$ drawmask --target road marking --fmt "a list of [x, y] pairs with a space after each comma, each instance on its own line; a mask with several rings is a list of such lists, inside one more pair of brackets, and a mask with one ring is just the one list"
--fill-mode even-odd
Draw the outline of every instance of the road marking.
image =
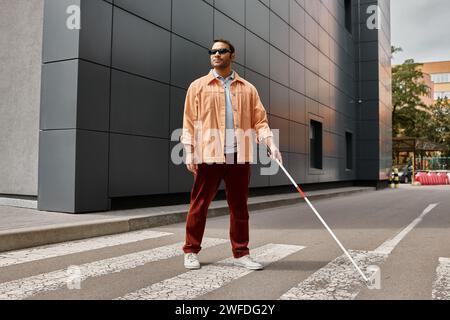
[[[112, 258], [97, 261], [77, 266], [79, 268], [81, 276], [81, 281], [91, 278], [135, 268], [144, 265], [148, 263], [171, 258], [177, 256], [183, 255], [182, 246], [184, 242], [174, 244]], [[51, 272], [3, 283], [0, 284], [0, 299], [10, 300], [8, 299], [16, 300], [23, 299], [47, 291], [57, 290], [67, 285], [70, 279], [66, 269], [63, 269]], [[229, 240], [210, 238], [205, 238], [202, 243], [202, 248], [207, 248], [226, 243]]]
[[[353, 300], [366, 285], [362, 280], [358, 273], [356, 273], [351, 263], [345, 255], [342, 255], [337, 258], [322, 268], [317, 271], [305, 280], [289, 290], [278, 299], [282, 300]], [[423, 218], [427, 214], [439, 204], [431, 204], [423, 211], [421, 215], [394, 237], [386, 241], [374, 251], [362, 251], [350, 250], [352, 257], [363, 267], [366, 274], [368, 265], [380, 265], [386, 261], [390, 254], [398, 244]]]
[[[297, 286], [284, 293], [279, 299], [282, 300], [351, 300], [355, 298], [360, 291], [362, 286], [364, 286], [364, 282], [359, 274], [355, 271], [354, 267], [346, 255], [342, 255], [337, 258], [313, 274]], [[367, 267], [371, 265], [377, 265], [383, 263], [388, 256], [373, 252], [349, 250], [349, 254], [354, 258], [365, 274], [368, 274]]]
[[440, 257], [439, 260], [439, 264], [436, 270], [436, 277], [432, 289], [432, 300], [450, 300], [450, 258], [444, 258]]
[[0, 254], [0, 268], [2, 267], [56, 257], [77, 253], [131, 243], [171, 235], [172, 233], [161, 232], [146, 230], [145, 231], [129, 232], [129, 233], [107, 236], [98, 237], [85, 240], [72, 241], [54, 245], [44, 246], [34, 248], [15, 251]]
[[376, 249], [374, 251], [378, 253], [386, 254], [390, 254], [393, 250], [404, 237], [419, 223], [420, 223], [427, 214], [439, 204], [430, 204], [422, 213], [421, 215], [412, 222], [405, 228], [393, 238], [387, 241], [386, 241]]
[[[189, 271], [172, 278], [164, 280], [116, 299], [121, 300], [183, 300], [192, 299], [217, 289], [233, 281], [253, 272], [253, 270], [249, 270], [242, 267], [233, 266], [233, 258], [229, 258], [213, 264], [205, 266], [198, 270]], [[278, 261], [286, 257], [305, 248], [301, 246], [276, 244], [269, 244], [252, 250], [252, 256], [258, 261], [265, 265]]]

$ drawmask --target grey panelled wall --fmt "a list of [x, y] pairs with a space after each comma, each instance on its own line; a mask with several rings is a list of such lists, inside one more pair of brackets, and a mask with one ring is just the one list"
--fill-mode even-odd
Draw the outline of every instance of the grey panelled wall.
[[392, 164], [392, 127], [391, 66], [390, 19], [390, 0], [361, 0], [359, 7], [359, 15], [365, 15], [369, 6], [378, 4], [379, 12], [379, 29], [369, 30], [365, 20], [359, 21], [358, 28], [360, 35], [360, 44], [357, 63], [359, 76], [359, 89], [362, 102], [357, 110], [358, 116], [357, 155], [357, 178], [361, 180], [388, 180]]
[[[170, 140], [172, 131], [181, 127], [185, 92], [191, 82], [209, 71], [208, 49], [215, 38], [227, 38], [235, 44], [237, 51], [235, 70], [256, 86], [268, 113], [271, 127], [280, 130], [280, 147], [287, 168], [298, 182], [305, 183], [385, 179], [381, 172], [389, 163], [387, 139], [390, 131], [389, 58], [380, 50], [389, 46], [389, 1], [383, 1], [384, 29], [371, 32], [362, 29], [366, 15], [355, 1], [353, 7], [353, 29], [351, 33], [345, 29], [345, 0], [132, 0], [45, 0], [39, 166], [39, 209], [44, 210], [70, 212], [110, 210], [111, 198], [119, 197], [188, 192], [192, 184], [192, 177], [183, 166], [172, 164], [169, 154], [176, 143]], [[323, 170], [310, 169], [309, 124], [311, 120], [320, 121], [323, 127]], [[290, 183], [281, 171], [275, 176], [259, 176], [259, 165], [253, 165], [251, 187], [284, 185]], [[65, 27], [66, 9], [71, 3], [81, 7], [81, 30], [70, 30]], [[364, 166], [346, 170], [345, 135], [347, 131], [354, 134], [353, 164], [362, 159]], [[368, 69], [359, 67], [360, 62], [370, 65]], [[357, 103], [361, 95], [363, 108]], [[370, 170], [364, 164], [375, 164]], [[368, 51], [367, 59], [360, 55]], [[361, 51], [359, 34], [361, 30]]]

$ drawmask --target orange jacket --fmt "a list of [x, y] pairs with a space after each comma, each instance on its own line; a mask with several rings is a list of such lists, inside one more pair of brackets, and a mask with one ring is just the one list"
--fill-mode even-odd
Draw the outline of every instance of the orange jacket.
[[[194, 81], [190, 86], [187, 92], [185, 104], [182, 135], [180, 140], [186, 147], [193, 146], [194, 150], [193, 158], [187, 157], [186, 163], [225, 163], [224, 151], [225, 123], [225, 91], [219, 80], [215, 78], [211, 70], [209, 74]], [[230, 86], [235, 130], [238, 154], [238, 162], [255, 162], [253, 156], [253, 140], [260, 142], [273, 135], [268, 125], [267, 117], [265, 109], [261, 102], [257, 89], [250, 83], [242, 78], [235, 72], [235, 76]]]

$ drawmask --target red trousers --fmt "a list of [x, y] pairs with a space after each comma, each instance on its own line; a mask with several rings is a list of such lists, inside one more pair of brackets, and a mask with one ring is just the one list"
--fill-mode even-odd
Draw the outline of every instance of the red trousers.
[[230, 211], [230, 238], [232, 247], [233, 257], [238, 258], [249, 254], [248, 244], [249, 240], [249, 215], [247, 206], [248, 194], [248, 190], [250, 179], [250, 163], [244, 163], [238, 164], [235, 157], [233, 164], [199, 164], [197, 173], [194, 177], [194, 184], [191, 192], [190, 207], [187, 217], [186, 226], [186, 240], [182, 250], [186, 253], [198, 253], [201, 249], [201, 244], [206, 223], [207, 212], [211, 202], [214, 198], [220, 185], [222, 178], [225, 183], [227, 201]]

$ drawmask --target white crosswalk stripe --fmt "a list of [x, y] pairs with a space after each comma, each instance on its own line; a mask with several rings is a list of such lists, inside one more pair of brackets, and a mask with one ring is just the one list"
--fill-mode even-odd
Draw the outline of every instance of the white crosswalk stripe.
[[[279, 298], [281, 300], [353, 300], [365, 285], [359, 273], [355, 272], [355, 268], [346, 255], [342, 255], [319, 270], [295, 287], [291, 289]], [[367, 267], [371, 265], [377, 265], [382, 263], [386, 260], [387, 255], [381, 254], [374, 252], [359, 251], [349, 250], [349, 253], [355, 260], [365, 274], [368, 274]]]
[[[282, 300], [350, 300], [355, 299], [361, 290], [366, 285], [349, 260], [347, 256], [343, 255], [317, 271], [305, 280], [289, 290], [278, 299]], [[369, 265], [379, 265], [384, 263], [401, 240], [418, 224], [422, 221], [425, 216], [435, 208], [438, 204], [429, 204], [417, 218], [392, 238], [386, 241], [373, 251], [359, 251], [349, 250], [349, 253], [367, 276], [370, 273], [366, 270]]]
[[[229, 258], [213, 264], [205, 266], [198, 270], [193, 270], [163, 281], [154, 284], [119, 298], [117, 300], [183, 300], [192, 299], [217, 289], [254, 271], [239, 267], [233, 266], [233, 258]], [[269, 244], [252, 250], [252, 256], [259, 262], [265, 265], [275, 262], [303, 249], [305, 247], [292, 245], [273, 244]]]
[[0, 267], [2, 267], [29, 262], [61, 256], [114, 246], [167, 236], [171, 235], [171, 233], [145, 230], [109, 236], [105, 236], [82, 240], [72, 241], [59, 244], [21, 250], [0, 254]]
[[433, 284], [432, 289], [432, 300], [450, 300], [450, 258], [444, 258], [440, 257], [439, 260], [439, 264], [436, 270], [436, 277]]
[[[144, 265], [148, 263], [171, 258], [183, 254], [182, 247], [183, 243], [182, 242], [116, 257], [93, 262], [77, 266], [80, 269], [81, 281], [91, 278], [135, 268]], [[69, 276], [66, 269], [51, 272], [3, 283], [0, 284], [0, 299], [8, 299], [17, 300], [27, 298], [42, 292], [60, 289], [68, 284]], [[212, 238], [205, 238], [202, 243], [202, 248], [207, 248], [226, 243], [228, 240]]]

